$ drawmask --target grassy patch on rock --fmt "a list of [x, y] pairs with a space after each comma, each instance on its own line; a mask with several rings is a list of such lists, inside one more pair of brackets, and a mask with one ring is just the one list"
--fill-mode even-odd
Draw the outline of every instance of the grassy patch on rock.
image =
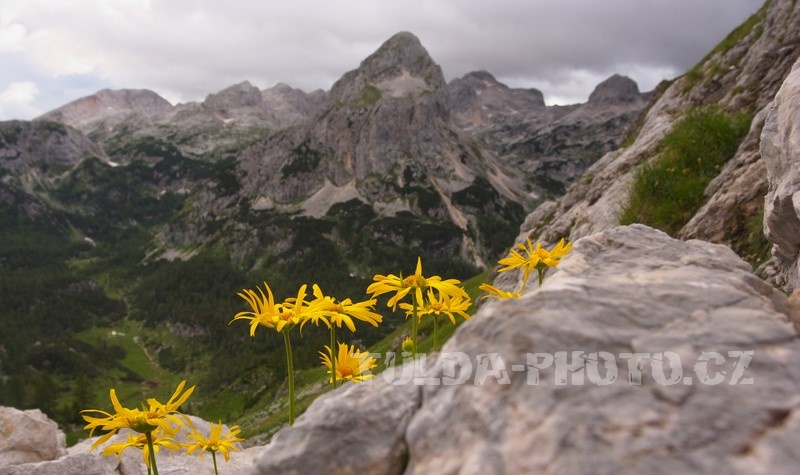
[[744, 114], [731, 115], [714, 108], [692, 110], [687, 116], [677, 122], [661, 143], [661, 152], [657, 158], [641, 167], [635, 174], [628, 201], [620, 215], [620, 224], [643, 223], [674, 235], [682, 228], [703, 204], [706, 198], [704, 192], [710, 181], [717, 175], [724, 164], [733, 157], [751, 122], [751, 116]]

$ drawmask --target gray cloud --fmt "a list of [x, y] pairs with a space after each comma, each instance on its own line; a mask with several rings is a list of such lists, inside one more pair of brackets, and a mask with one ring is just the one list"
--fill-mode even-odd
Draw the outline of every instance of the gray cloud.
[[35, 82], [40, 94], [31, 107], [44, 111], [76, 98], [50, 91], [64, 77], [83, 77], [83, 87], [95, 83], [104, 87], [152, 89], [173, 101], [201, 100], [205, 95], [246, 79], [263, 88], [282, 81], [305, 90], [327, 89], [397, 31], [410, 31], [417, 35], [449, 79], [483, 68], [511, 86], [540, 88], [549, 102], [583, 102], [597, 83], [615, 72], [633, 76], [643, 90], [651, 88], [661, 79], [678, 75], [693, 65], [734, 28], [761, 6], [762, 0], [508, 0], [493, 2], [482, 0], [337, 0], [250, 1], [246, 0], [5, 0], [0, 17], [0, 62], [18, 64], [0, 72], [0, 95], [13, 84]]

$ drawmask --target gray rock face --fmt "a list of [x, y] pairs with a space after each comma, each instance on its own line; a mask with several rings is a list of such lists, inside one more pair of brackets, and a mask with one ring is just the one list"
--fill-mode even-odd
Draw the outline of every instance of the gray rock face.
[[66, 454], [66, 441], [64, 434], [58, 430], [58, 425], [38, 409], [24, 411], [13, 408], [0, 406], [0, 467], [51, 460]]
[[777, 260], [783, 276], [782, 283], [785, 289], [789, 291], [800, 288], [800, 144], [800, 125], [796, 119], [800, 109], [800, 62], [796, 62], [791, 73], [787, 78], [775, 98], [772, 108], [767, 116], [761, 139], [761, 152], [766, 168], [769, 185], [769, 189], [765, 199], [765, 209], [764, 232], [773, 245], [773, 253]]
[[72, 167], [88, 156], [103, 156], [100, 148], [74, 129], [55, 122], [45, 122], [9, 121], [0, 123], [0, 174], [4, 171], [18, 176], [27, 174], [37, 167], [39, 173], [45, 173], [50, 166]]
[[101, 149], [76, 130], [57, 122], [41, 121], [30, 122], [18, 121], [0, 122], [0, 204], [8, 205], [12, 215], [32, 217], [53, 216], [53, 210], [48, 198], [40, 185], [56, 178], [88, 157], [96, 157], [102, 160], [107, 160]]
[[451, 116], [455, 124], [465, 132], [477, 138], [491, 150], [504, 165], [525, 175], [525, 190], [538, 198], [562, 195], [571, 182], [607, 152], [615, 149], [620, 145], [624, 132], [646, 105], [649, 94], [639, 93], [637, 83], [626, 77], [615, 75], [600, 84], [588, 103], [565, 106], [545, 106], [541, 91], [533, 89], [512, 89], [498, 82], [488, 72], [472, 72], [447, 84], [451, 99]]
[[283, 83], [279, 83], [271, 88], [261, 91], [262, 100], [274, 123], [273, 128], [281, 129], [298, 124], [312, 116], [318, 111], [327, 96], [324, 91], [318, 90], [308, 94], [301, 90], [293, 88]]
[[[314, 473], [322, 467], [329, 473], [479, 474], [561, 473], [582, 474], [793, 474], [800, 461], [800, 397], [800, 339], [785, 313], [786, 297], [752, 274], [748, 265], [726, 247], [699, 241], [683, 242], [641, 225], [616, 228], [580, 239], [558, 268], [547, 274], [542, 288], [530, 287], [521, 299], [486, 303], [447, 343], [439, 355], [431, 355], [425, 375], [443, 384], [392, 385], [379, 374], [374, 385], [340, 389], [313, 403], [294, 427], [282, 430], [260, 456], [255, 474]], [[375, 453], [387, 454], [383, 466], [376, 466]], [[388, 449], [406, 446], [405, 454]], [[423, 388], [419, 402], [413, 390]], [[364, 454], [360, 464], [352, 452]]]
[[470, 72], [461, 78], [453, 79], [448, 85], [451, 97], [451, 104], [452, 116], [457, 125], [463, 129], [483, 128], [490, 124], [495, 124], [513, 116], [517, 117], [546, 107], [542, 92], [536, 89], [525, 89], [511, 88], [499, 82], [487, 71]]

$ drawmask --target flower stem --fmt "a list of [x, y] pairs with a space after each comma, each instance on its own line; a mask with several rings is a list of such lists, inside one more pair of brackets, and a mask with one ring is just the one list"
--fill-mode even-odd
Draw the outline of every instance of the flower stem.
[[295, 407], [294, 392], [294, 386], [293, 363], [290, 338], [288, 330], [284, 330], [283, 332], [286, 351], [287, 365], [289, 396], [289, 421], [290, 427], [294, 422], [294, 411]]
[[158, 472], [156, 462], [154, 447], [153, 445], [152, 432], [146, 432], [145, 435], [148, 446], [149, 451], [150, 465], [153, 471], [153, 475], [158, 475]]
[[433, 337], [433, 350], [435, 351], [437, 350], [438, 334], [438, 315], [433, 315], [434, 328]]
[[418, 324], [417, 309], [417, 305], [416, 296], [411, 300], [413, 300], [413, 314], [412, 319], [413, 317], [412, 326], [412, 359], [415, 359], [417, 351], [417, 342]]
[[337, 351], [336, 347], [335, 324], [331, 323], [330, 339], [331, 357], [331, 362], [332, 384], [333, 388], [336, 388], [337, 383], [336, 360]]
[[544, 269], [542, 268], [537, 268], [538, 273], [538, 277], [539, 287], [543, 286], [542, 285], [543, 279], [543, 275]]
[[217, 463], [216, 458], [216, 451], [212, 451], [212, 458], [214, 466], [214, 471], [215, 475], [218, 475]]

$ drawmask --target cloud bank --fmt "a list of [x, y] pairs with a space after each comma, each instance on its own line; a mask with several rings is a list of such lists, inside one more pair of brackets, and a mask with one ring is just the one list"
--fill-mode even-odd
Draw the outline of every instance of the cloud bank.
[[496, 2], [481, 0], [325, 0], [262, 1], [236, 0], [4, 0], [0, 15], [0, 120], [29, 118], [105, 87], [152, 89], [174, 103], [201, 100], [208, 94], [245, 80], [265, 89], [280, 81], [308, 91], [326, 89], [399, 30], [416, 34], [449, 80], [475, 70], [486, 70], [511, 87], [538, 87], [548, 103], [584, 102], [595, 85], [613, 73], [626, 74], [638, 82], [642, 90], [651, 89], [662, 79], [675, 77], [690, 68], [733, 29], [763, 5], [761, 0], [602, 0], [504, 0]]

